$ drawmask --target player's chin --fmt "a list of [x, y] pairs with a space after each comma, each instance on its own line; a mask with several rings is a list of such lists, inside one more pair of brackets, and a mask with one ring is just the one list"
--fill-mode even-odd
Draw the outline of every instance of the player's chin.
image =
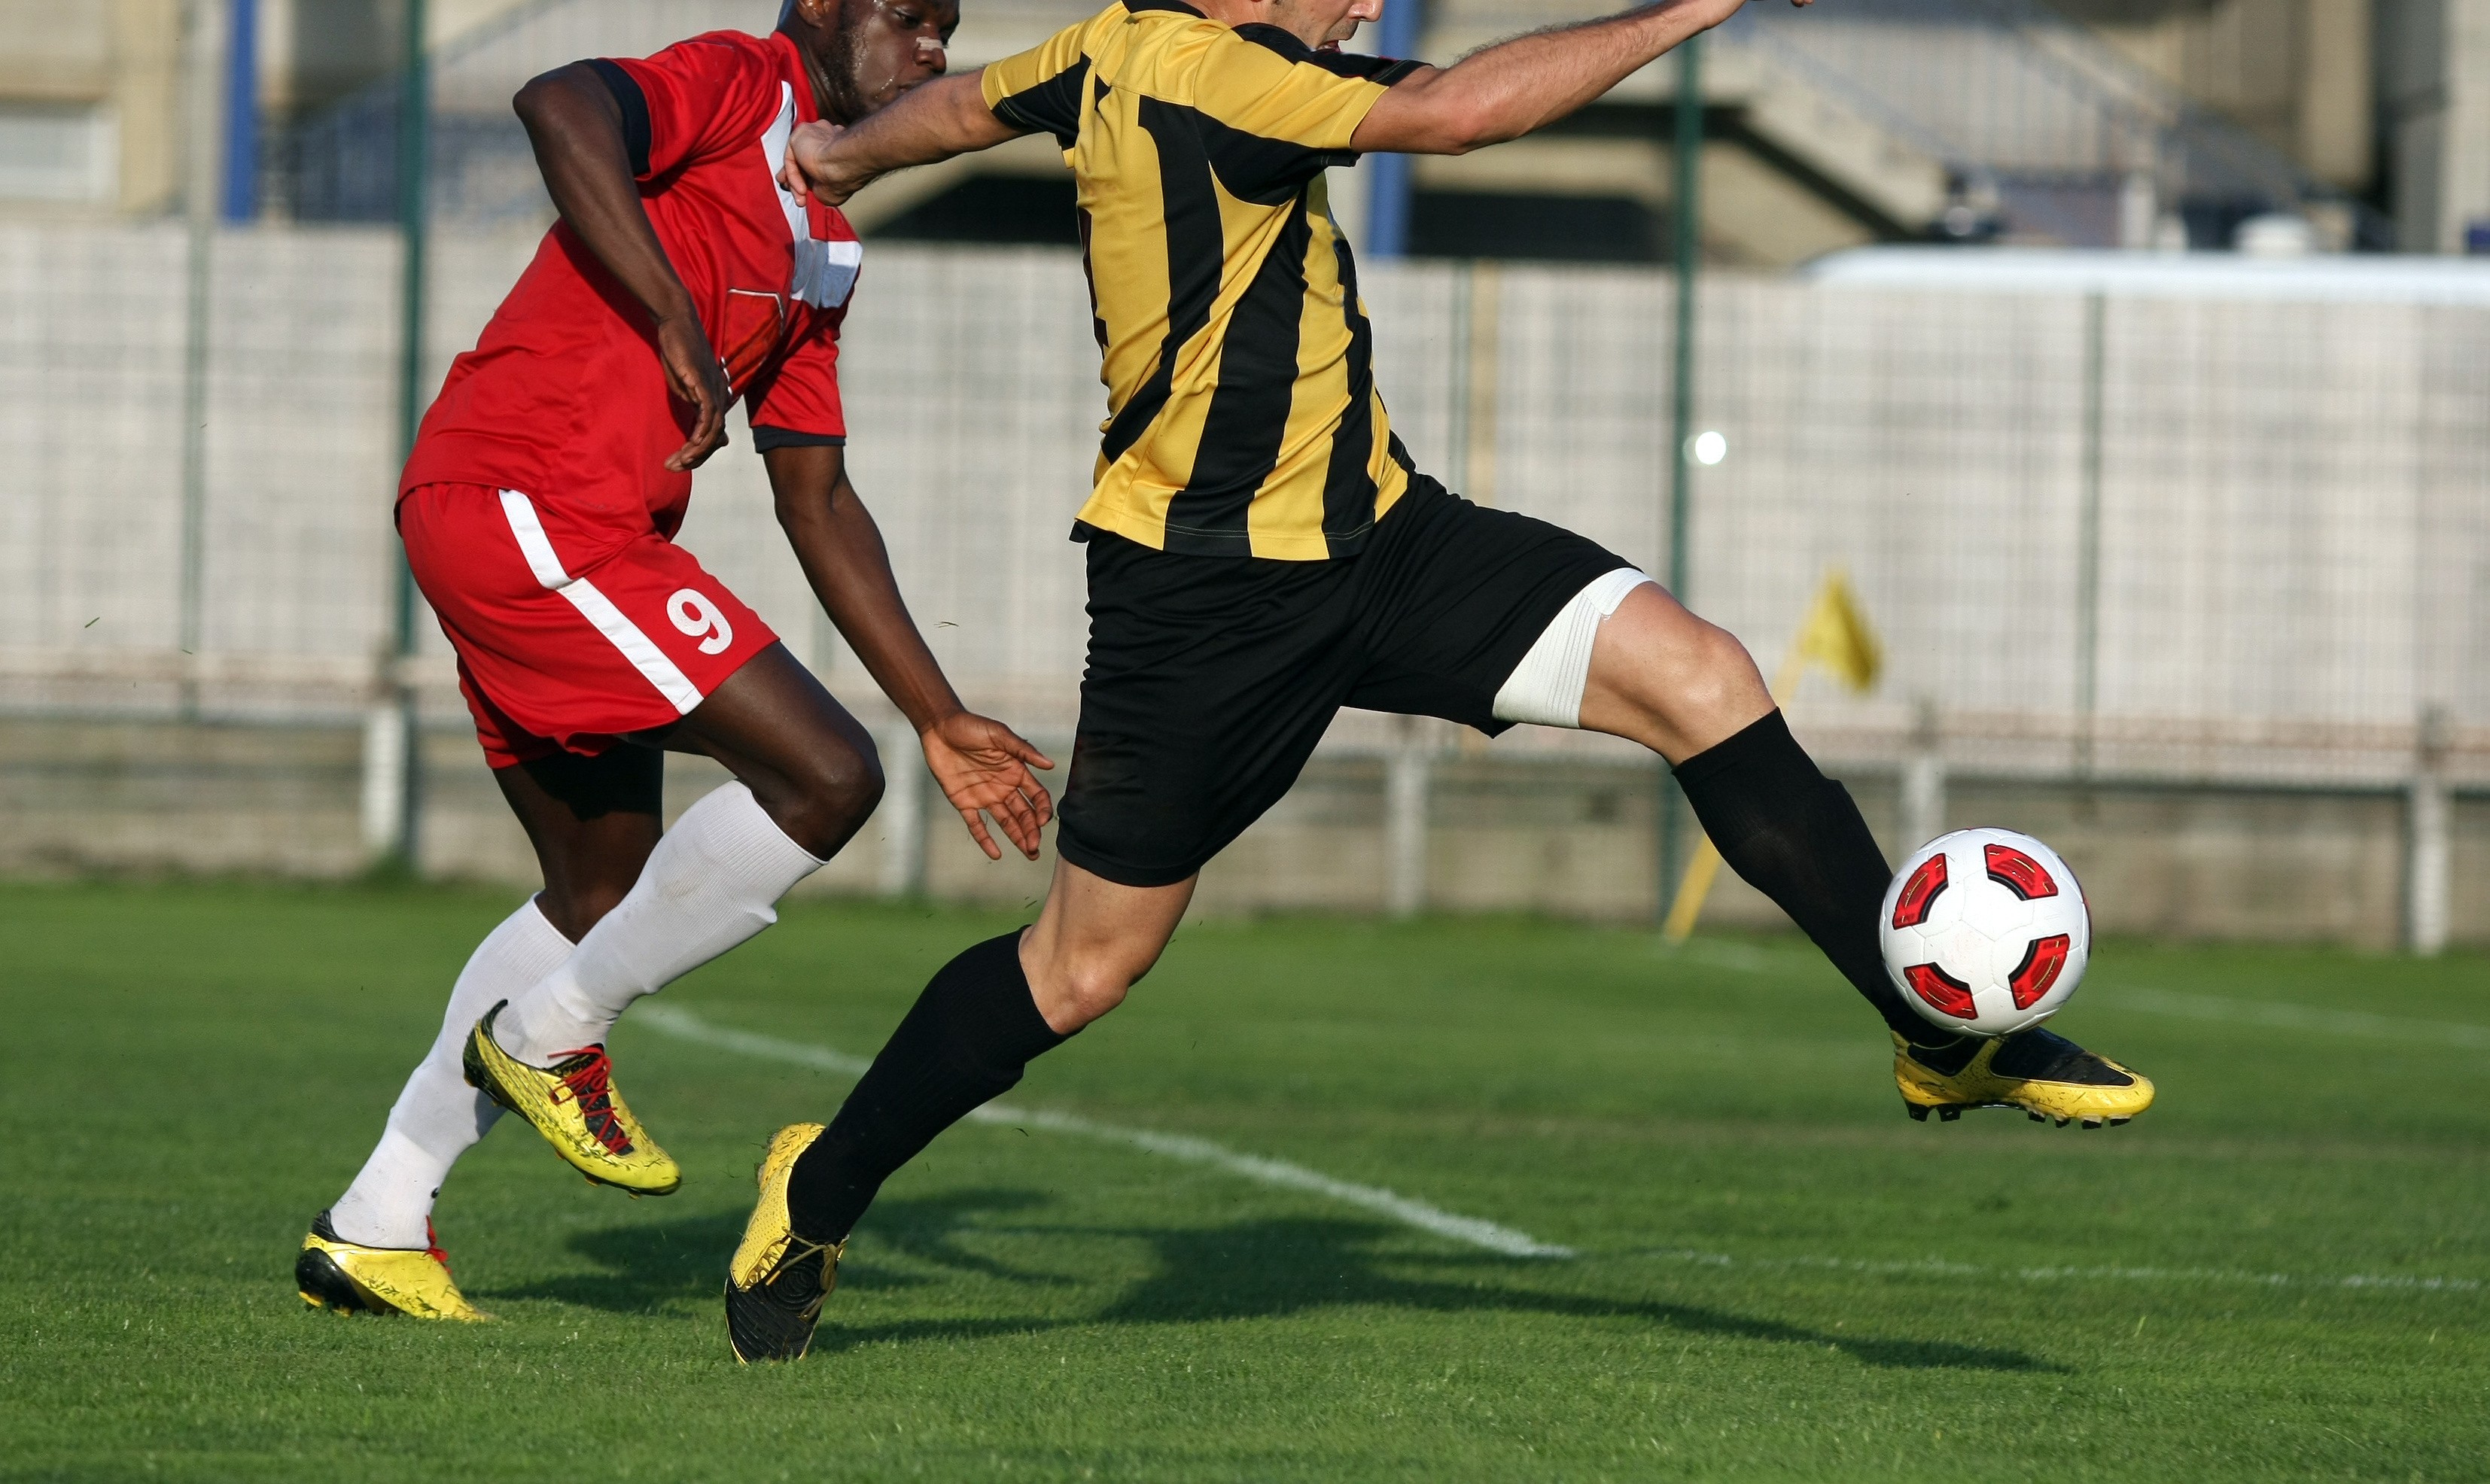
[[887, 106], [902, 97], [941, 77], [941, 72], [928, 72], [906, 81], [895, 81], [886, 85], [871, 100], [875, 111]]

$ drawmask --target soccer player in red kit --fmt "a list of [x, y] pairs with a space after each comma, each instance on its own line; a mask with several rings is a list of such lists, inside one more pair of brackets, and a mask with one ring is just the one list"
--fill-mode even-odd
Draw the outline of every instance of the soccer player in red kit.
[[[1000, 857], [985, 819], [1032, 858], [1052, 801], [1028, 769], [1052, 764], [1001, 724], [966, 712], [905, 610], [875, 526], [845, 475], [837, 333], [861, 266], [861, 244], [840, 212], [783, 190], [777, 179], [793, 130], [816, 120], [850, 125], [942, 71], [958, 0], [789, 0], [773, 35], [712, 32], [643, 60], [581, 62], [535, 79], [515, 99], [561, 220], [430, 410], [401, 480], [396, 519], [416, 577], [458, 654], [460, 682], [495, 777], [538, 854], [545, 888], [485, 938], [455, 984], [440, 1036], [393, 1106], [380, 1143], [349, 1190], [316, 1219], [297, 1258], [298, 1287], [314, 1306], [472, 1320], [431, 1235], [430, 1209], [449, 1166], [507, 1108], [521, 1113], [588, 1178], [640, 1194], [669, 1194], [681, 1178], [614, 1089], [603, 1042], [623, 1008], [774, 922], [774, 901], [853, 837], [877, 804], [883, 782], [871, 738], [739, 600], [676, 543], [697, 467], [726, 441], [725, 413], [742, 399], [791, 543], [824, 606], [878, 682], [917, 728], [933, 774], [989, 856]], [[705, 753], [735, 774], [660, 836], [662, 751]]]

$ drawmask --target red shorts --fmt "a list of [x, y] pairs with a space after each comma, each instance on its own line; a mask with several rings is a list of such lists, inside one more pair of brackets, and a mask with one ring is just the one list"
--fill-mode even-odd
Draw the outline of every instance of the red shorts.
[[397, 522], [414, 576], [458, 655], [461, 684], [490, 764], [497, 770], [564, 751], [594, 756], [625, 736], [672, 725], [777, 637], [760, 617], [701, 567], [692, 555], [651, 530], [623, 533], [581, 526], [513, 491], [438, 483], [412, 490], [398, 503]]

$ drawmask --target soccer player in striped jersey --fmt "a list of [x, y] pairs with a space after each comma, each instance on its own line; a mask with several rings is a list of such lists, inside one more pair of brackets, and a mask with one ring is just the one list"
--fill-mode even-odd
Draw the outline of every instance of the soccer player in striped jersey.
[[[712, 32], [643, 60], [583, 62], [536, 78], [515, 100], [561, 218], [473, 350], [454, 361], [403, 475], [396, 518], [418, 581], [451, 641], [487, 760], [539, 857], [545, 888], [484, 939], [456, 982], [438, 1040], [408, 1082], [366, 1166], [304, 1239], [296, 1269], [304, 1298], [333, 1309], [476, 1319], [431, 1236], [430, 1208], [451, 1164], [507, 1107], [525, 1115], [573, 1168], [636, 1194], [669, 1194], [680, 1176], [614, 1088], [603, 1042], [623, 1008], [774, 922], [773, 902], [851, 839], [878, 802], [882, 782], [872, 740], [749, 609], [675, 542], [698, 466], [725, 441], [724, 414], [740, 398], [774, 491], [779, 519], [817, 595], [877, 681], [918, 729], [931, 771], [989, 856], [999, 856], [986, 817], [1033, 859], [1052, 802], [1028, 769], [1052, 764], [1004, 726], [965, 711], [906, 612], [876, 529], [846, 474], [836, 340], [863, 255], [840, 212], [784, 189], [777, 179], [793, 130], [819, 120], [851, 125], [942, 71], [957, 0], [789, 0], [773, 35]], [[660, 836], [661, 749], [706, 754], [735, 774]]]
[[[1352, 256], [1326, 205], [1323, 171], [1370, 150], [1458, 155], [1560, 120], [1737, 9], [1740, 0], [1684, 0], [1516, 39], [1440, 70], [1337, 50], [1386, 0], [1122, 0], [1028, 52], [926, 89], [854, 128], [799, 130], [790, 173], [817, 197], [840, 202], [880, 174], [1043, 131], [1057, 139], [1077, 181], [1112, 417], [1076, 535], [1086, 542], [1092, 633], [1053, 889], [1035, 925], [970, 949], [938, 973], [832, 1123], [781, 1129], [761, 1170], [761, 1196], [726, 1283], [730, 1342], [744, 1359], [802, 1354], [846, 1238], [884, 1179], [952, 1122], [1015, 1084], [1027, 1063], [1116, 1007], [1159, 956], [1206, 862], [1287, 791], [1340, 706], [1441, 716], [1494, 734], [1518, 723], [1598, 729], [1640, 742], [1667, 759], [1723, 858], [1791, 915], [1889, 1024], [1903, 1100], [1920, 1115], [1997, 1102], [2065, 1121], [2122, 1122], [2151, 1102], [2148, 1081], [2040, 1028], [1994, 1041], [1951, 1038], [1915, 1014], [1886, 977], [1875, 926], [1890, 869], [1851, 799], [1797, 745], [1746, 649], [1610, 552], [1552, 525], [1465, 502], [1415, 470], [1374, 385]], [[1763, 1065], [1723, 1074], [1790, 1075]]]

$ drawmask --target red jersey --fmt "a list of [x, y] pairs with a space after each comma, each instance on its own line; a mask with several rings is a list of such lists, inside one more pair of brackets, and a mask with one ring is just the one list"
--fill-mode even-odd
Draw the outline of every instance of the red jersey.
[[[795, 43], [723, 30], [692, 39], [646, 59], [593, 64], [617, 92], [645, 208], [763, 447], [843, 442], [845, 427], [836, 375], [837, 334], [861, 264], [861, 243], [840, 212], [782, 190], [776, 181], [793, 128], [819, 116]], [[458, 356], [422, 424], [399, 492], [448, 482], [521, 491], [575, 528], [673, 535], [681, 521], [693, 477], [663, 467], [688, 437], [694, 411], [672, 397], [655, 346], [653, 320], [565, 224], [557, 223], [471, 352]]]

